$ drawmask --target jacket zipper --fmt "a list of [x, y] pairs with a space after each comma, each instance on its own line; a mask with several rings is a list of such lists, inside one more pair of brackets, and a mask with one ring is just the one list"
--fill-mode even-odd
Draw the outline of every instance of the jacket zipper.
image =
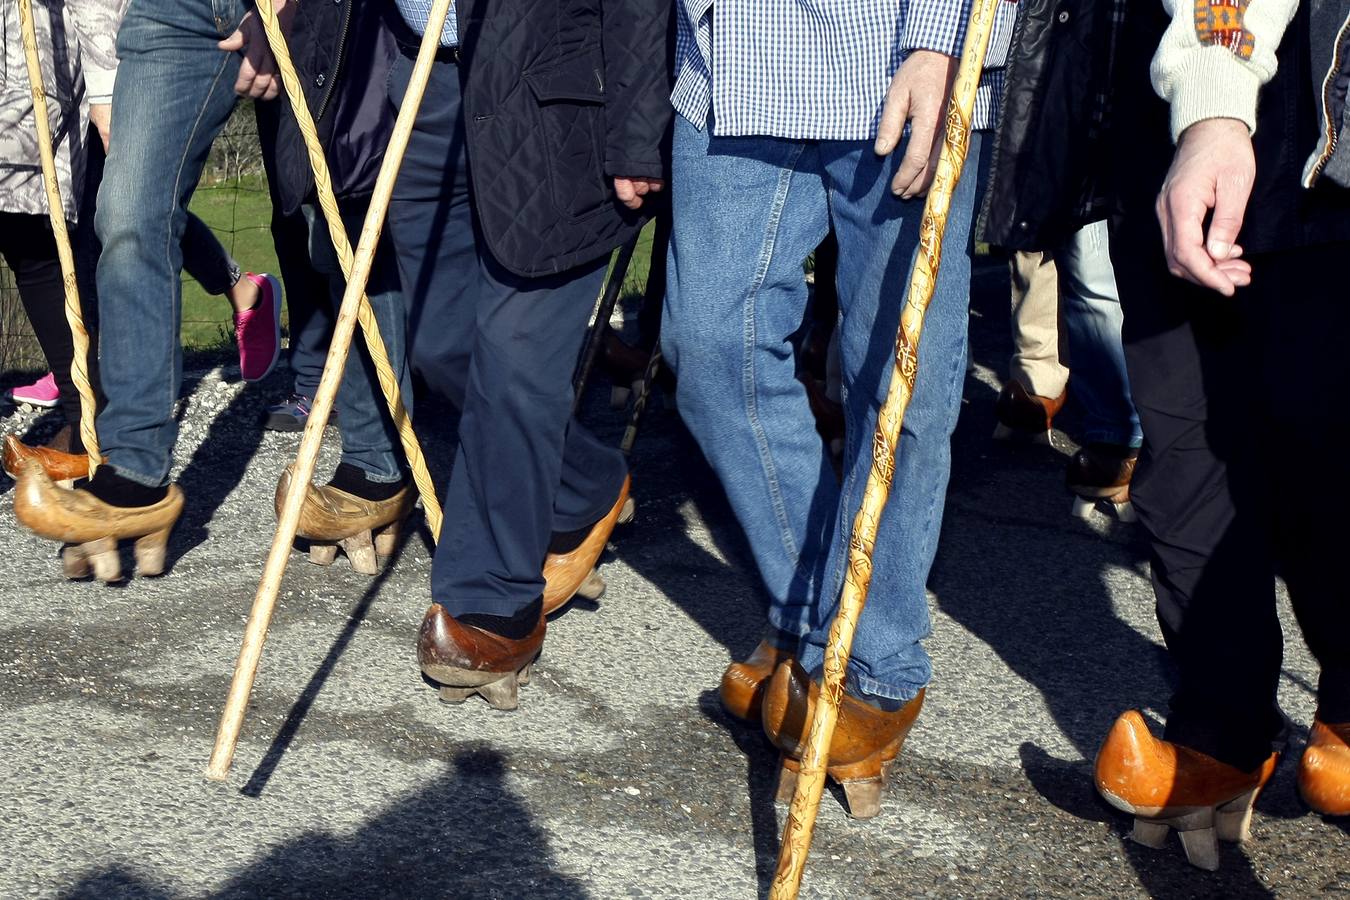
[[[1342, 49], [1347, 39], [1347, 35], [1350, 30], [1350, 18], [1349, 16], [1337, 34], [1335, 48], [1331, 66], [1324, 80], [1321, 100], [1323, 123], [1327, 140], [1327, 145], [1309, 174], [1306, 186], [1311, 187], [1316, 181], [1336, 150], [1339, 136], [1338, 124], [1333, 119], [1330, 100], [1331, 87], [1343, 64]], [[1350, 104], [1350, 96], [1346, 100]]]
[[333, 69], [332, 76], [329, 80], [314, 116], [316, 122], [322, 119], [336, 87], [342, 68], [345, 56], [347, 38], [353, 14], [353, 9], [357, 0], [346, 0], [342, 26], [339, 37], [337, 55]]

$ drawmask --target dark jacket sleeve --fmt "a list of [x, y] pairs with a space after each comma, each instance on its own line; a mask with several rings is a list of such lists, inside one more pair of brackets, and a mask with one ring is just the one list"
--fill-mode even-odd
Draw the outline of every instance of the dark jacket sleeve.
[[608, 176], [668, 178], [667, 134], [672, 117], [670, 102], [673, 28], [672, 21], [673, 4], [668, 0], [602, 0], [603, 47], [605, 72], [606, 121], [605, 171]]

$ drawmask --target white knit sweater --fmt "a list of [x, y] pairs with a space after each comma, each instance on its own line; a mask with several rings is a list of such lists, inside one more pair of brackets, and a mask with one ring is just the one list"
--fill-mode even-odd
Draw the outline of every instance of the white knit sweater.
[[1277, 68], [1276, 52], [1284, 31], [1297, 9], [1298, 0], [1161, 0], [1172, 18], [1151, 64], [1151, 79], [1156, 92], [1170, 104], [1173, 141], [1191, 124], [1206, 118], [1231, 118], [1243, 121], [1251, 132], [1255, 132], [1258, 91], [1273, 76]]

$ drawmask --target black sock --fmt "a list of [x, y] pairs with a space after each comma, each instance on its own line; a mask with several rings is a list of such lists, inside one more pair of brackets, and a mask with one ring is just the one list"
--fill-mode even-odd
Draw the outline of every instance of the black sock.
[[552, 532], [548, 549], [549, 554], [562, 554], [571, 552], [581, 545], [590, 534], [599, 520], [597, 522], [580, 529], [564, 532]]
[[87, 491], [103, 502], [113, 506], [127, 508], [151, 506], [163, 500], [167, 495], [167, 486], [149, 487], [119, 475], [109, 466], [103, 465], [98, 467], [92, 479], [80, 486], [81, 490]]
[[542, 612], [542, 597], [536, 599], [511, 617], [472, 613], [454, 617], [459, 623], [481, 629], [511, 640], [520, 640], [532, 633], [537, 626]]
[[378, 502], [390, 499], [399, 493], [408, 482], [405, 476], [396, 481], [386, 482], [370, 480], [364, 470], [352, 464], [340, 463], [328, 485], [368, 501]]

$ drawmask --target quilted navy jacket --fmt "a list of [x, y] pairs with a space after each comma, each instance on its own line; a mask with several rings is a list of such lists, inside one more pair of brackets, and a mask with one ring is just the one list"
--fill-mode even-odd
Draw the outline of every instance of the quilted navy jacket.
[[561, 272], [601, 257], [632, 236], [652, 212], [650, 199], [640, 214], [629, 211], [616, 200], [612, 185], [613, 176], [667, 178], [673, 28], [671, 0], [458, 0], [462, 76], [472, 188], [484, 239], [495, 259], [510, 271], [527, 277]]

